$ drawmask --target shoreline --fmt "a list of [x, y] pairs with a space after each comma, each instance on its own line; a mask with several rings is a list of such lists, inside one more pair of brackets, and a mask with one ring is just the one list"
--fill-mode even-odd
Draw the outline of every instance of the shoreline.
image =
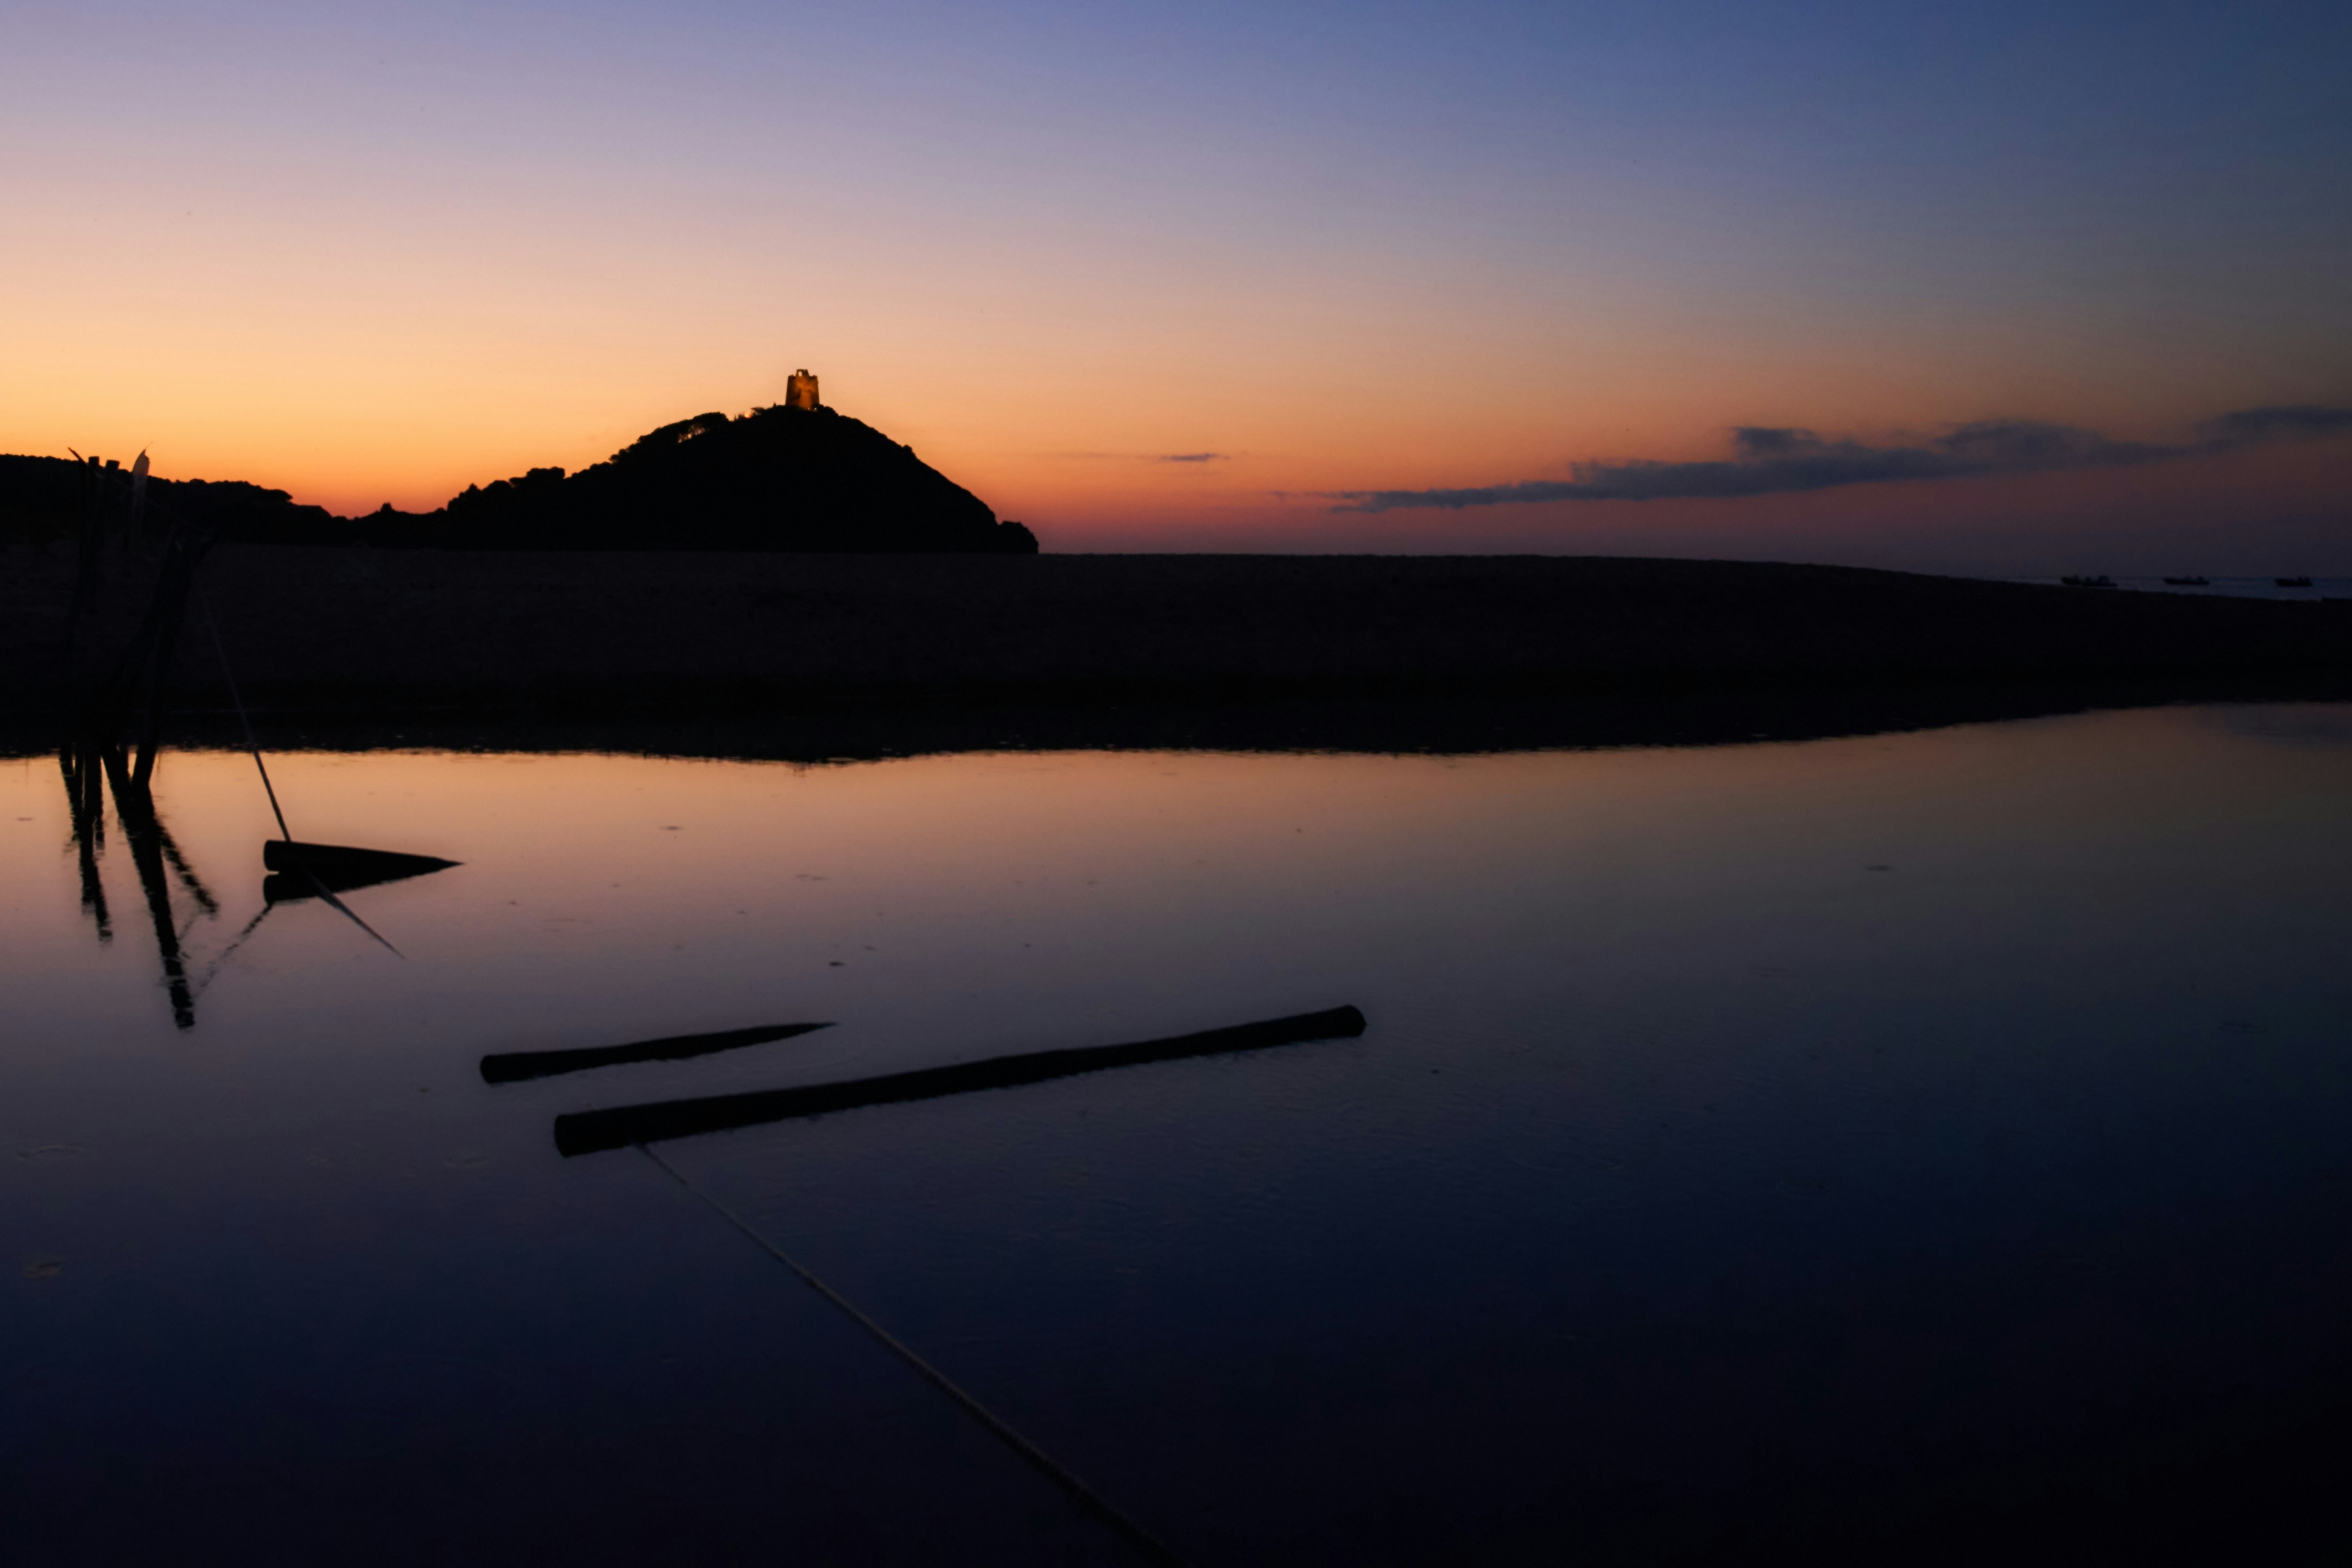
[[[2352, 679], [2332, 681], [1926, 684], [1875, 688], [1491, 695], [1246, 696], [1223, 701], [880, 703], [844, 700], [814, 704], [674, 709], [538, 706], [257, 707], [247, 715], [266, 752], [382, 751], [622, 754], [824, 765], [948, 753], [1138, 751], [1469, 756], [1509, 752], [1712, 746], [1828, 740], [2155, 707], [2204, 704], [2299, 704], [2352, 700]], [[245, 750], [245, 723], [231, 707], [175, 710], [163, 730], [167, 750]], [[54, 755], [66, 725], [58, 714], [0, 714], [0, 760]]]
[[[2352, 697], [2352, 605], [2124, 594], [1850, 568], [1611, 557], [1406, 556], [807, 556], [734, 553], [442, 552], [222, 545], [199, 576], [247, 703], [321, 731], [436, 711], [579, 731], [650, 730], [698, 714], [719, 723], [782, 714], [824, 731], [901, 727], [915, 732], [1100, 734], [1362, 735], [1407, 751], [1416, 729], [1454, 735], [1612, 736], [1853, 731], [1853, 721], [1911, 712], [1993, 716], [2168, 701]], [[139, 563], [110, 585], [74, 658], [58, 654], [73, 563], [28, 553], [0, 558], [0, 715], [13, 731], [56, 722], [125, 641], [143, 605]], [[209, 637], [193, 614], [170, 666], [175, 731], [231, 703]]]

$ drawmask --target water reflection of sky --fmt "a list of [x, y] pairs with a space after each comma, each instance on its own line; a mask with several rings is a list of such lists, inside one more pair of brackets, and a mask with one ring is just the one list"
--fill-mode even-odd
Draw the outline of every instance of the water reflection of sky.
[[[232, 1541], [258, 1497], [290, 1545], [352, 1557], [804, 1552], [877, 1560], [1118, 1561], [1117, 1544], [631, 1152], [560, 1159], [549, 1135], [556, 1113], [1171, 1034], [1352, 1002], [1371, 1020], [1364, 1037], [730, 1132], [667, 1145], [669, 1159], [1196, 1561], [1363, 1563], [1593, 1549], [1839, 1516], [1859, 1492], [1899, 1514], [1959, 1476], [1984, 1496], [2212, 1431], [2264, 1433], [2347, 1381], [2334, 1317], [2347, 1268], [2341, 940], [2352, 906], [2352, 709], [2151, 710], [1808, 744], [1444, 758], [1176, 753], [985, 754], [816, 768], [589, 755], [287, 754], [271, 766], [298, 837], [447, 856], [458, 868], [348, 895], [404, 960], [313, 902], [275, 910], [173, 1027], [126, 855], [109, 846], [116, 932], [101, 946], [84, 916], [55, 760], [0, 763], [0, 929], [11, 1023], [0, 1048], [0, 1216], [15, 1250], [0, 1358], [11, 1398], [0, 1463], [30, 1540], [143, 1552], [168, 1540]], [[194, 974], [257, 910], [268, 808], [243, 756], [169, 755], [156, 795], [220, 914], [181, 904]], [[490, 1088], [478, 1057], [799, 1018], [836, 1027], [724, 1055]]]

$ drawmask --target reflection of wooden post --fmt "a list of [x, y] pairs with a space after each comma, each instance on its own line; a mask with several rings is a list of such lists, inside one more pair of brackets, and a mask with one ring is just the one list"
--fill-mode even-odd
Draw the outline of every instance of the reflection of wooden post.
[[170, 885], [174, 875], [205, 916], [218, 916], [219, 904], [174, 841], [155, 807], [151, 789], [131, 775], [122, 749], [85, 729], [73, 736], [59, 755], [79, 857], [83, 910], [93, 918], [100, 943], [111, 942], [112, 932], [99, 860], [105, 845], [104, 811], [110, 785], [154, 930], [163, 975], [177, 1026], [184, 1030], [194, 1026], [194, 994], [180, 939]]
[[111, 942], [112, 931], [98, 860], [104, 845], [103, 788], [93, 750], [85, 738], [78, 737], [59, 752], [61, 771], [68, 797], [69, 815], [78, 854], [82, 910], [93, 919], [100, 943]]
[[108, 747], [103, 752], [105, 767], [153, 923], [166, 987], [177, 1026], [184, 1030], [195, 1026], [193, 997], [179, 944], [175, 918], [171, 905], [163, 832], [143, 779], [127, 778], [121, 751]]

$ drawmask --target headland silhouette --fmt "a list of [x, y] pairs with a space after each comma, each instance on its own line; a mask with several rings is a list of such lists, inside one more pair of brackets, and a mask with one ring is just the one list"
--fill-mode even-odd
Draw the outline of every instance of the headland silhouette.
[[[546, 468], [467, 489], [436, 511], [341, 518], [249, 482], [166, 481], [111, 462], [0, 457], [0, 537], [26, 546], [0, 552], [0, 718], [36, 727], [63, 715], [152, 756], [166, 711], [183, 730], [230, 707], [229, 669], [257, 706], [346, 720], [434, 710], [545, 714], [663, 743], [625, 715], [799, 713], [928, 715], [908, 731], [839, 737], [855, 748], [925, 749], [977, 732], [946, 713], [1009, 715], [1021, 733], [1180, 745], [1192, 734], [1391, 750], [1828, 732], [2129, 702], [2352, 693], [2352, 605], [2116, 594], [1849, 568], [1753, 563], [1533, 556], [1042, 555], [1034, 535], [876, 429], [824, 405], [804, 370], [782, 403], [732, 417], [712, 412], [663, 426], [582, 473]], [[220, 647], [178, 633], [194, 596], [216, 616]]]
[[389, 506], [353, 519], [295, 502], [288, 492], [245, 481], [152, 480], [106, 460], [0, 456], [0, 539], [26, 544], [74, 538], [95, 512], [137, 512], [139, 532], [159, 536], [179, 519], [222, 542], [348, 547], [531, 550], [701, 550], [836, 553], [1036, 553], [1038, 542], [1023, 523], [1000, 521], [985, 503], [883, 433], [818, 401], [816, 376], [796, 372], [785, 402], [740, 414], [702, 413], [651, 430], [606, 460], [573, 474], [551, 466], [469, 487], [431, 512], [405, 512]]

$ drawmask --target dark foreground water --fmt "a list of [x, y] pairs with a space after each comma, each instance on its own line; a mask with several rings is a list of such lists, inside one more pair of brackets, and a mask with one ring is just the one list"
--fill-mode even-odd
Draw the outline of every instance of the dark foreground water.
[[[187, 876], [159, 859], [191, 993], [181, 1026], [123, 824], [95, 861], [107, 935], [85, 893], [56, 759], [0, 763], [0, 1557], [14, 1563], [1122, 1563], [1126, 1545], [635, 1149], [563, 1158], [558, 1114], [1160, 1036], [1352, 1003], [1364, 1035], [677, 1140], [661, 1155], [1181, 1554], [1198, 1563], [2071, 1560], [2155, 1546], [2332, 1557], [2352, 1370], [2352, 707], [2155, 710], [1803, 744], [1442, 757], [1124, 752], [963, 755], [815, 768], [595, 755], [290, 754], [271, 764], [298, 837], [447, 856], [459, 868], [345, 895], [398, 957], [314, 899], [259, 912], [268, 810], [247, 757], [168, 755], [155, 794]], [[722, 1054], [491, 1086], [480, 1057], [804, 1019], [835, 1027]]]

